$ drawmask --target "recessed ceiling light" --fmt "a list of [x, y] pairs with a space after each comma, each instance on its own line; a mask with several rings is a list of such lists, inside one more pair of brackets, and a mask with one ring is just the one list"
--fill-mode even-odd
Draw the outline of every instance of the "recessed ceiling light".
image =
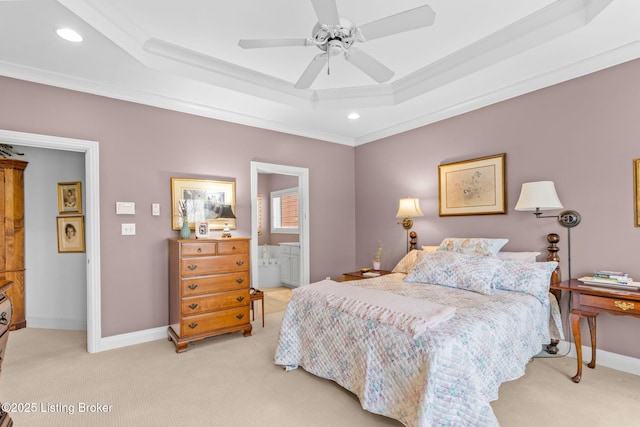
[[83, 40], [82, 36], [75, 31], [69, 28], [61, 28], [57, 30], [56, 29], [56, 33], [62, 38], [68, 41], [75, 42], [80, 42]]
[[361, 117], [360, 116], [359, 114], [354, 112], [355, 113], [350, 113], [348, 116], [348, 118], [352, 120], [355, 120]]

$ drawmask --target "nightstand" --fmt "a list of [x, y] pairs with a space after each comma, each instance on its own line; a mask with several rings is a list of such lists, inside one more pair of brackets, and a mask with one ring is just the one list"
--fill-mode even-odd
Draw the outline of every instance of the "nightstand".
[[335, 280], [338, 281], [344, 281], [361, 280], [366, 279], [383, 276], [392, 273], [392, 271], [384, 270], [378, 270], [376, 271], [372, 270], [369, 272], [379, 273], [379, 276], [366, 276], [360, 271], [351, 272], [347, 273], [343, 273], [341, 280]]

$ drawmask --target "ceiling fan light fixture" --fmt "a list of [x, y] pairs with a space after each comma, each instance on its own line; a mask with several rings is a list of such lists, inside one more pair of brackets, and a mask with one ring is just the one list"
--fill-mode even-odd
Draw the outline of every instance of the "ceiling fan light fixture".
[[422, 6], [382, 18], [368, 23], [358, 27], [348, 19], [339, 16], [336, 0], [311, 0], [318, 19], [311, 32], [312, 39], [241, 39], [237, 44], [242, 48], [247, 49], [273, 47], [298, 46], [307, 46], [314, 45], [323, 52], [314, 57], [294, 86], [297, 89], [308, 89], [313, 83], [323, 67], [327, 64], [327, 74], [330, 74], [329, 63], [332, 56], [343, 54], [346, 61], [350, 63], [378, 83], [384, 83], [390, 80], [394, 75], [393, 71], [368, 54], [352, 46], [356, 41], [362, 42], [429, 26], [434, 22], [435, 14], [431, 8], [427, 5]]

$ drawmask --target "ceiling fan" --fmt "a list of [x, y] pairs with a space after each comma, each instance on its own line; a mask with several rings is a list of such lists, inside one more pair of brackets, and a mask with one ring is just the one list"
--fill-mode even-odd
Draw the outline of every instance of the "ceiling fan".
[[255, 39], [241, 39], [238, 44], [243, 49], [295, 46], [315, 46], [324, 51], [314, 57], [295, 85], [299, 89], [305, 89], [310, 87], [326, 64], [329, 74], [329, 61], [332, 56], [344, 54], [345, 60], [359, 69], [379, 83], [383, 83], [393, 78], [394, 72], [365, 52], [351, 46], [356, 42], [363, 42], [432, 25], [435, 18], [435, 12], [427, 5], [422, 6], [393, 15], [359, 26], [354, 25], [350, 20], [339, 16], [337, 9], [336, 0], [311, 0], [319, 21], [313, 28], [311, 38]]

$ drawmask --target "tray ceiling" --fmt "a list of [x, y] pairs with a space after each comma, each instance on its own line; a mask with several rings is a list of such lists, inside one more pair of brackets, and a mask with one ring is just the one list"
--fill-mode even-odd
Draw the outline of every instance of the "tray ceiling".
[[[308, 38], [318, 20], [312, 0], [248, 0], [231, 2], [147, 0], [0, 0], [0, 75], [82, 91], [353, 146], [373, 141], [640, 57], [640, 2], [636, 0], [486, 0], [481, 2], [464, 0], [405, 0], [387, 1], [335, 0], [338, 13], [358, 26], [427, 4], [435, 11], [434, 25], [353, 44], [394, 72], [390, 81], [380, 84], [338, 55], [331, 59], [308, 89], [297, 89], [293, 86], [315, 56], [321, 53], [316, 46], [303, 46], [243, 49], [238, 46], [239, 39]], [[58, 27], [71, 27], [84, 37], [81, 43], [70, 43], [54, 35]], [[361, 116], [356, 120], [346, 119], [354, 111]]]

